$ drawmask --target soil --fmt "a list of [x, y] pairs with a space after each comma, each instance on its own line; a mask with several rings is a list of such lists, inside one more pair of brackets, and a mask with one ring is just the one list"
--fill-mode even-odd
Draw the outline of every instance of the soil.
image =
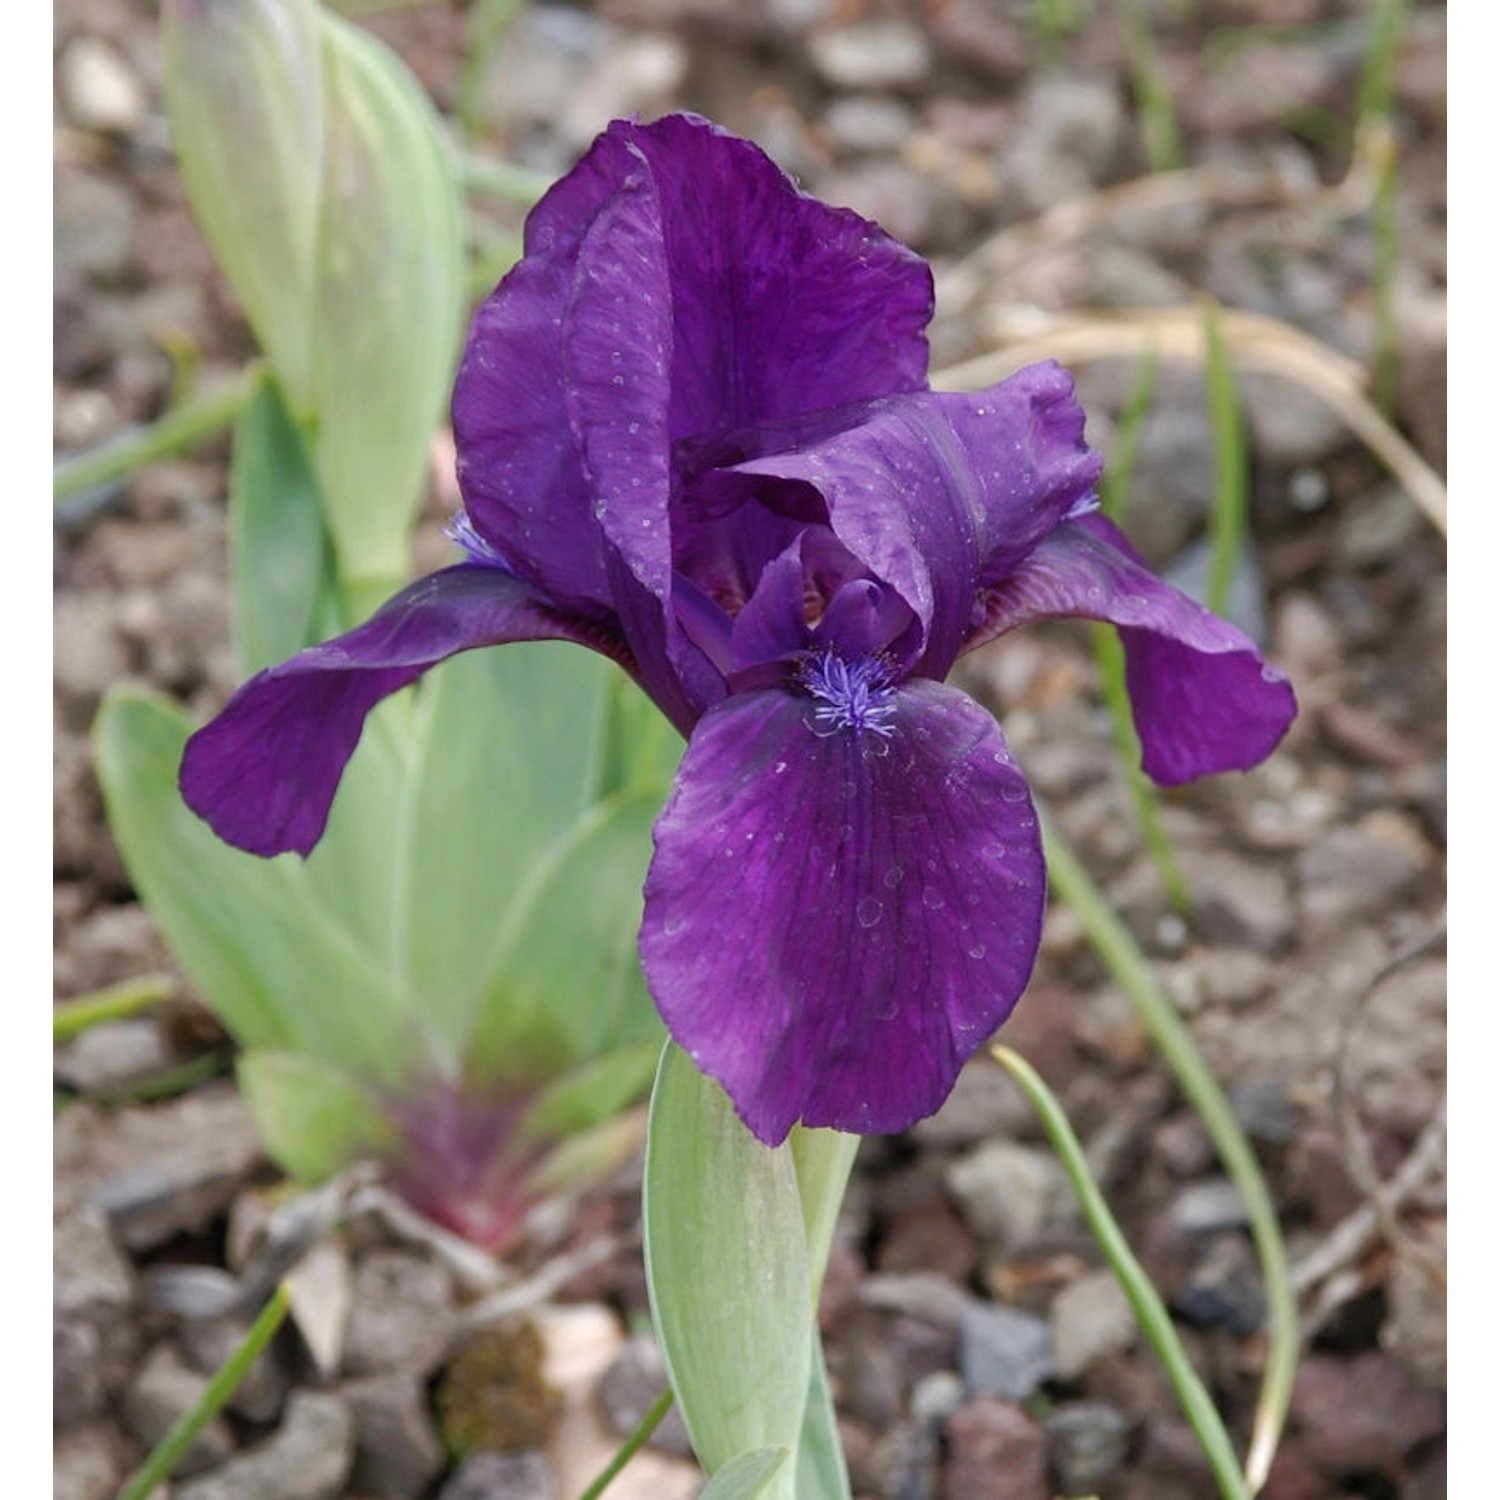
[[[1142, 847], [1082, 629], [1037, 629], [971, 658], [966, 683], [1002, 713], [1010, 741], [1064, 833], [1147, 951], [1231, 1096], [1268, 1174], [1297, 1269], [1307, 1339], [1287, 1436], [1264, 1494], [1271, 1500], [1435, 1500], [1445, 1493], [1444, 554], [1442, 535], [1339, 420], [1286, 379], [1244, 379], [1252, 443], [1251, 536], [1234, 612], [1294, 680], [1303, 712], [1284, 746], [1261, 768], [1166, 795], [1165, 818], [1195, 895], [1190, 920], [1174, 912]], [[973, 0], [603, 0], [523, 9], [493, 74], [484, 149], [552, 175], [613, 115], [690, 107], [760, 141], [814, 193], [877, 218], [932, 259], [939, 283], [934, 365], [951, 365], [1072, 311], [1180, 306], [1200, 294], [1290, 323], [1345, 357], [1368, 363], [1376, 343], [1376, 227], [1368, 199], [1329, 204], [1349, 166], [1369, 6], [1354, 0], [1216, 0], [1148, 6], [1189, 163], [1279, 184], [1253, 201], [1200, 197], [1153, 213], [1103, 212], [1091, 232], [984, 250], [995, 235], [1149, 170], [1118, 8]], [[184, 982], [181, 998], [137, 1020], [106, 1024], [56, 1052], [55, 1495], [108, 1497], [228, 1352], [261, 1276], [295, 1220], [299, 1314], [177, 1473], [174, 1496], [426, 1496], [569, 1500], [660, 1390], [636, 1236], [638, 1167], [583, 1201], [556, 1205], [503, 1268], [404, 1214], [370, 1181], [344, 1182], [317, 1214], [290, 1207], [226, 1075], [233, 1049]], [[943, 1112], [901, 1137], [866, 1142], [842, 1216], [821, 1315], [856, 1496], [876, 1500], [1201, 1498], [1213, 1488], [1153, 1354], [1140, 1344], [1025, 1103], [991, 1063], [973, 1063]], [[72, 454], [159, 413], [182, 388], [230, 379], [254, 346], [186, 206], [163, 114], [155, 7], [142, 0], [61, 0], [56, 10], [55, 449]], [[234, 687], [225, 584], [225, 443], [219, 439], [59, 511], [55, 563], [55, 986], [60, 998], [174, 967], [112, 844], [91, 765], [88, 730], [102, 693], [117, 681], [144, 682], [207, 715]], [[1245, 1439], [1265, 1352], [1264, 1301], [1239, 1199], [1072, 912], [1053, 904], [1037, 974], [1006, 1035], [1058, 1091], [1120, 1218], [1239, 1439]], [[1392, 120], [1398, 160], [1394, 423], [1434, 469], [1445, 463], [1445, 11], [1416, 5], [1398, 51]], [[1127, 500], [1127, 529], [1168, 577], [1190, 578], [1214, 477], [1201, 374], [1164, 363]], [[445, 110], [453, 108], [469, 22], [465, 8], [431, 3], [371, 15]], [[611, 1492], [686, 1499], [699, 1481], [670, 1422]], [[1077, 363], [1092, 442], [1108, 452], [1135, 361]], [[506, 1411], [466, 1458], [445, 1449], [439, 1430], [476, 1380]], [[434, 546], [449, 484], [438, 477], [419, 549]], [[1052, 38], [1037, 17], [1061, 12], [1079, 24]]]

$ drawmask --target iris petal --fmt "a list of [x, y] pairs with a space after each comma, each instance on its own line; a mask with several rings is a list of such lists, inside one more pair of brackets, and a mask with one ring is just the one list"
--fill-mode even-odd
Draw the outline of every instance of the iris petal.
[[633, 669], [627, 652], [606, 622], [595, 623], [563, 613], [533, 587], [503, 570], [465, 563], [422, 578], [394, 597], [363, 625], [253, 677], [234, 694], [222, 712], [188, 741], [179, 778], [183, 798], [225, 841], [267, 858], [292, 849], [306, 856], [321, 837], [342, 772], [360, 737], [366, 715], [379, 702], [445, 658], [469, 649], [512, 641], [562, 638], [588, 645]]
[[1272, 753], [1296, 714], [1295, 694], [1284, 675], [1265, 664], [1250, 639], [1181, 592], [1157, 579], [1118, 528], [1101, 516], [1091, 514], [1060, 525], [1018, 570], [988, 593], [984, 618], [969, 641], [969, 648], [1038, 618], [1082, 617], [1115, 624], [1125, 650], [1127, 685], [1142, 746], [1142, 768], [1157, 782], [1173, 786], [1206, 774], [1251, 768]]
[[670, 799], [655, 828], [656, 852], [648, 877], [641, 949], [647, 980], [673, 1036], [727, 1089], [747, 1125], [767, 1144], [779, 1143], [796, 1121], [865, 1133], [897, 1131], [940, 1106], [963, 1063], [1009, 1014], [1029, 976], [1040, 936], [1046, 878], [1036, 819], [1026, 786], [992, 717], [965, 695], [933, 682], [915, 681], [894, 689], [880, 730], [828, 729], [811, 698], [775, 689], [738, 694], [708, 713], [694, 731]]

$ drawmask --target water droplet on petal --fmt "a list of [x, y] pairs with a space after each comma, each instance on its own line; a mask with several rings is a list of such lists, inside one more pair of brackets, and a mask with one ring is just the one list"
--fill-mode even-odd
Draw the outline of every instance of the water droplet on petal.
[[877, 899], [866, 896], [859, 901], [856, 908], [856, 916], [860, 926], [867, 929], [875, 926], [880, 920], [883, 910], [882, 903]]
[[986, 948], [984, 944], [980, 943], [973, 946], [968, 949], [968, 956], [974, 960], [982, 960], [986, 955]]
[[943, 909], [946, 904], [946, 899], [942, 891], [934, 887], [926, 887], [922, 893], [922, 904], [928, 909], [935, 912]]
[[893, 866], [884, 873], [883, 882], [886, 887], [893, 890], [899, 886], [904, 876], [904, 872], [900, 866]]
[[1001, 795], [1004, 800], [1011, 803], [1025, 802], [1027, 795], [1025, 787], [1018, 781], [1006, 781], [1001, 788]]

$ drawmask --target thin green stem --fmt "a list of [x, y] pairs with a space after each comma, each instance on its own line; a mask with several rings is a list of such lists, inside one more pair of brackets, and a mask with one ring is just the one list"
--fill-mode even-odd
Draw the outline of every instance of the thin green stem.
[[1212, 298], [1204, 302], [1204, 323], [1208, 404], [1213, 443], [1215, 490], [1208, 526], [1212, 549], [1207, 596], [1207, 607], [1216, 613], [1224, 614], [1239, 565], [1248, 512], [1248, 454], [1236, 380], [1223, 334], [1219, 306]]
[[[1100, 623], [1092, 628], [1102, 696], [1108, 712], [1117, 753], [1144, 840], [1174, 909], [1186, 917], [1192, 911], [1191, 893], [1162, 820], [1155, 788], [1141, 768], [1141, 749], [1126, 683], [1124, 651], [1114, 628]], [[1155, 386], [1157, 363], [1156, 351], [1150, 351], [1139, 361], [1121, 416], [1114, 447], [1100, 485], [1100, 513], [1118, 523], [1122, 521], [1142, 429]]]
[[1122, 30], [1149, 164], [1155, 173], [1181, 169], [1185, 159], [1183, 144], [1170, 89], [1167, 85], [1148, 16], [1138, 0], [1122, 0], [1120, 8]]
[[675, 1397], [669, 1386], [651, 1407], [608, 1464], [588, 1487], [578, 1500], [598, 1500], [636, 1452], [645, 1444], [672, 1406]]
[[180, 992], [178, 982], [167, 974], [148, 974], [57, 1004], [54, 1008], [53, 1034], [54, 1044], [66, 1042], [85, 1030], [103, 1022], [128, 1018], [151, 1006], [174, 998]]
[[1141, 1328], [1164, 1365], [1185, 1414], [1209, 1462], [1224, 1500], [1250, 1500], [1234, 1447], [1210, 1395], [1188, 1359], [1165, 1305], [1130, 1247], [1089, 1170], [1084, 1151], [1055, 1096], [1031, 1066], [1012, 1050], [996, 1044], [989, 1049], [992, 1057], [1011, 1075], [1036, 1111], [1079, 1200], [1086, 1222], [1120, 1283]]
[[1102, 963], [1134, 1003], [1143, 1023], [1185, 1097], [1199, 1115], [1226, 1170], [1245, 1203], [1268, 1303], [1266, 1367], [1244, 1470], [1252, 1494], [1264, 1483], [1286, 1420], [1299, 1351], [1298, 1310], [1285, 1245], [1272, 1199], [1252, 1148], [1224, 1094], [1139, 947], [1057, 831], [1043, 817], [1042, 824], [1050, 881], [1056, 894], [1075, 912]]
[[456, 116], [459, 128], [465, 138], [471, 138], [477, 134], [483, 122], [485, 100], [484, 95], [496, 54], [521, 7], [522, 0], [476, 0], [470, 11], [470, 38], [464, 59], [457, 101]]
[[152, 424], [128, 432], [78, 456], [59, 462], [54, 469], [54, 503], [123, 478], [143, 466], [193, 447], [232, 424], [252, 398], [261, 377], [260, 366], [250, 366], [236, 383], [180, 403]]
[[278, 1286], [243, 1338], [208, 1383], [200, 1399], [174, 1425], [120, 1492], [116, 1500], [144, 1500], [157, 1486], [165, 1482], [204, 1426], [219, 1412], [241, 1384], [252, 1365], [269, 1344], [286, 1316], [290, 1300], [284, 1286]]
[[533, 206], [551, 185], [551, 180], [545, 175], [520, 166], [464, 152], [457, 157], [461, 184], [465, 192], [500, 198], [527, 207]]

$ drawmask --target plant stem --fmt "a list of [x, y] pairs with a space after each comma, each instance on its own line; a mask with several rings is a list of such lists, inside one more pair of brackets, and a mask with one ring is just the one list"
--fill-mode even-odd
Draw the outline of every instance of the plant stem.
[[458, 168], [463, 191], [496, 197], [530, 207], [551, 187], [551, 179], [530, 169], [464, 152], [458, 155]]
[[1244, 1200], [1268, 1301], [1266, 1365], [1245, 1470], [1251, 1494], [1263, 1485], [1287, 1417], [1299, 1351], [1298, 1309], [1285, 1247], [1273, 1202], [1250, 1143], [1186, 1027], [1133, 938], [1048, 819], [1041, 818], [1050, 881], [1057, 896], [1073, 909], [1105, 967], [1128, 995], [1186, 1099], [1198, 1113], [1227, 1172]]
[[1248, 508], [1248, 457], [1237, 386], [1223, 334], [1218, 303], [1208, 298], [1204, 304], [1204, 328], [1208, 401], [1214, 453], [1215, 491], [1209, 522], [1212, 552], [1206, 604], [1211, 611], [1224, 614], [1239, 565]]
[[210, 1380], [198, 1402], [178, 1420], [120, 1492], [116, 1500], [145, 1500], [157, 1486], [165, 1482], [203, 1427], [221, 1410], [246, 1376], [252, 1364], [266, 1348], [284, 1320], [290, 1302], [285, 1285], [279, 1285], [246, 1334]]
[[1184, 1351], [1169, 1314], [1150, 1279], [1134, 1255], [1089, 1170], [1085, 1154], [1058, 1101], [1031, 1065], [1010, 1049], [996, 1044], [989, 1049], [992, 1057], [1011, 1075], [1037, 1112], [1061, 1164], [1074, 1189], [1090, 1229], [1116, 1275], [1142, 1329], [1164, 1365], [1187, 1418], [1209, 1462], [1224, 1500], [1249, 1500], [1249, 1492], [1234, 1449], [1215, 1405]]
[[54, 465], [54, 503], [122, 478], [148, 464], [192, 447], [230, 425], [245, 407], [256, 390], [262, 371], [253, 364], [236, 383], [180, 403], [148, 426], [129, 431], [86, 452]]
[[54, 1008], [53, 1033], [54, 1043], [62, 1043], [97, 1024], [111, 1020], [126, 1019], [151, 1006], [174, 998], [180, 990], [177, 981], [167, 974], [149, 974], [57, 1004]]
[[579, 1498], [579, 1500], [597, 1500], [639, 1449], [645, 1444], [672, 1406], [674, 1398], [670, 1385], [651, 1407], [611, 1460]]
[[1148, 16], [1144, 12], [1138, 0], [1123, 0], [1120, 7], [1122, 30], [1149, 163], [1153, 172], [1180, 170], [1184, 163], [1184, 150], [1170, 90], [1166, 83]]

